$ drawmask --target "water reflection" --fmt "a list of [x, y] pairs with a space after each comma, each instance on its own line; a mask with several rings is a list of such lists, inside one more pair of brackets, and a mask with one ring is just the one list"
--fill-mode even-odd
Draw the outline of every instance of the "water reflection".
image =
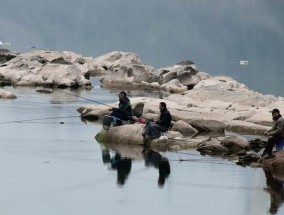
[[148, 147], [147, 148], [143, 148], [139, 146], [134, 147], [126, 146], [114, 146], [110, 143], [110, 148], [114, 149], [115, 154], [112, 158], [111, 153], [106, 144], [100, 144], [101, 151], [102, 155], [102, 160], [104, 164], [109, 164], [111, 170], [117, 170], [117, 183], [119, 186], [123, 186], [129, 176], [131, 170], [132, 164], [132, 159], [137, 160], [145, 160], [145, 167], [153, 167], [158, 169], [159, 175], [157, 182], [159, 187], [162, 189], [171, 171], [169, 160], [158, 152]]
[[170, 172], [170, 165], [168, 159], [162, 156], [159, 152], [155, 151], [150, 148], [145, 148], [142, 152], [143, 155], [145, 160], [145, 166], [153, 166], [159, 170], [158, 185], [159, 187], [163, 187], [165, 183], [166, 178], [169, 176]]
[[132, 165], [132, 161], [130, 158], [126, 157], [122, 157], [120, 153], [119, 152], [115, 152], [115, 156], [111, 157], [110, 152], [108, 148], [105, 144], [100, 144], [102, 156], [102, 160], [104, 164], [110, 164], [110, 169], [113, 170], [117, 170], [117, 185], [122, 186], [124, 185], [130, 173]]
[[270, 201], [271, 199], [269, 211], [272, 214], [277, 214], [279, 207], [283, 204], [284, 200], [284, 180], [281, 180], [275, 177], [271, 172], [271, 171], [263, 169], [266, 177], [266, 180], [267, 188], [264, 189], [270, 194]]

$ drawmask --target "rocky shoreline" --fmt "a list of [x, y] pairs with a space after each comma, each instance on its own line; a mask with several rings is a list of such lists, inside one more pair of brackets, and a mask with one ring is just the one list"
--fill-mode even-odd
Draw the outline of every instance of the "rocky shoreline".
[[[281, 110], [284, 105], [284, 98], [271, 95], [263, 95], [247, 88], [244, 84], [238, 82], [229, 77], [222, 76], [214, 77], [206, 73], [199, 71], [194, 63], [190, 61], [184, 61], [168, 67], [156, 69], [152, 66], [144, 64], [136, 54], [116, 51], [96, 58], [86, 57], [70, 52], [63, 52], [48, 50], [36, 50], [21, 54], [12, 53], [7, 50], [0, 50], [0, 86], [24, 86], [58, 88], [71, 88], [82, 87], [90, 90], [92, 87], [89, 79], [94, 75], [100, 75], [101, 86], [109, 87], [118, 86], [122, 89], [129, 87], [136, 88], [143, 87], [155, 90], [164, 90], [171, 93], [167, 98], [157, 99], [144, 97], [130, 98], [133, 106], [143, 103], [144, 107], [142, 116], [149, 119], [159, 116], [158, 106], [161, 101], [166, 102], [173, 117], [174, 125], [172, 130], [166, 133], [167, 139], [151, 141], [153, 146], [174, 150], [196, 148], [202, 153], [220, 156], [243, 156], [250, 152], [252, 147], [251, 143], [240, 135], [261, 135], [270, 128], [271, 120], [270, 110], [277, 107]], [[108, 133], [98, 134], [98, 139], [106, 139], [114, 143], [142, 144], [141, 132], [144, 126], [140, 124], [132, 124], [117, 127], [111, 127]], [[109, 114], [107, 105], [85, 105], [78, 108], [78, 111], [84, 119], [101, 119], [104, 115]], [[277, 153], [275, 162], [279, 164], [277, 169], [283, 169], [284, 159], [283, 153]], [[0, 89], [0, 98], [17, 98], [13, 93]], [[225, 131], [239, 133], [239, 135], [225, 136]], [[273, 168], [275, 163], [266, 160], [262, 162]], [[214, 135], [204, 135], [204, 132], [213, 132]], [[117, 106], [117, 104], [108, 104], [112, 106]]]

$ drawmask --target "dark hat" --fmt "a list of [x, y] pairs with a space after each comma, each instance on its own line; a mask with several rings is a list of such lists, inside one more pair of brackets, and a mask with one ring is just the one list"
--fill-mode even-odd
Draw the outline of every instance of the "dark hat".
[[116, 95], [124, 95], [122, 96], [126, 97], [126, 92], [122, 91]]
[[277, 108], [273, 109], [272, 111], [269, 112], [274, 113], [280, 113], [279, 109], [275, 109]]

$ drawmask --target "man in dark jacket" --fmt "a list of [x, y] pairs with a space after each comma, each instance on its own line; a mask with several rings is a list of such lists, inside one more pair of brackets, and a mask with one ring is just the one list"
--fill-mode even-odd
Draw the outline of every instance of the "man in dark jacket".
[[278, 109], [274, 109], [271, 111], [272, 115], [273, 123], [272, 128], [264, 133], [265, 135], [272, 136], [268, 139], [268, 143], [262, 155], [262, 156], [266, 156], [268, 158], [274, 157], [272, 153], [273, 147], [279, 142], [284, 139], [284, 120]]
[[123, 91], [118, 94], [119, 98], [119, 108], [111, 108], [108, 110], [112, 111], [111, 116], [112, 116], [121, 120], [130, 120], [132, 117], [132, 107], [130, 101], [126, 95], [127, 94]]
[[147, 125], [146, 126], [144, 131], [142, 134], [143, 138], [144, 137], [147, 135], [153, 138], [158, 138], [161, 136], [161, 132], [165, 132], [168, 131], [171, 124], [171, 115], [166, 106], [166, 104], [165, 102], [161, 102], [159, 106], [160, 112], [160, 116], [159, 120], [152, 122], [151, 122]]

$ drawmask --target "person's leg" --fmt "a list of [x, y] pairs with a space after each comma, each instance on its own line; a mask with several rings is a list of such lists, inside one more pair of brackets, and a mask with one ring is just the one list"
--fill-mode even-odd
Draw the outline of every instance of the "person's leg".
[[269, 138], [268, 141], [267, 146], [266, 146], [264, 151], [263, 154], [263, 155], [267, 155], [266, 154], [270, 157], [272, 156], [272, 152], [273, 148], [277, 142], [278, 142], [282, 139], [279, 137], [274, 137], [276, 136]]
[[150, 132], [150, 134], [149, 135], [154, 138], [159, 138], [161, 135], [161, 126], [157, 124], [153, 123], [151, 123]]
[[145, 137], [145, 136], [150, 134], [151, 126], [152, 122], [148, 123], [144, 128], [144, 132], [143, 130], [142, 136]]
[[118, 110], [114, 110], [111, 114], [111, 116], [113, 116], [121, 120], [129, 120], [129, 118], [124, 114], [120, 111]]

